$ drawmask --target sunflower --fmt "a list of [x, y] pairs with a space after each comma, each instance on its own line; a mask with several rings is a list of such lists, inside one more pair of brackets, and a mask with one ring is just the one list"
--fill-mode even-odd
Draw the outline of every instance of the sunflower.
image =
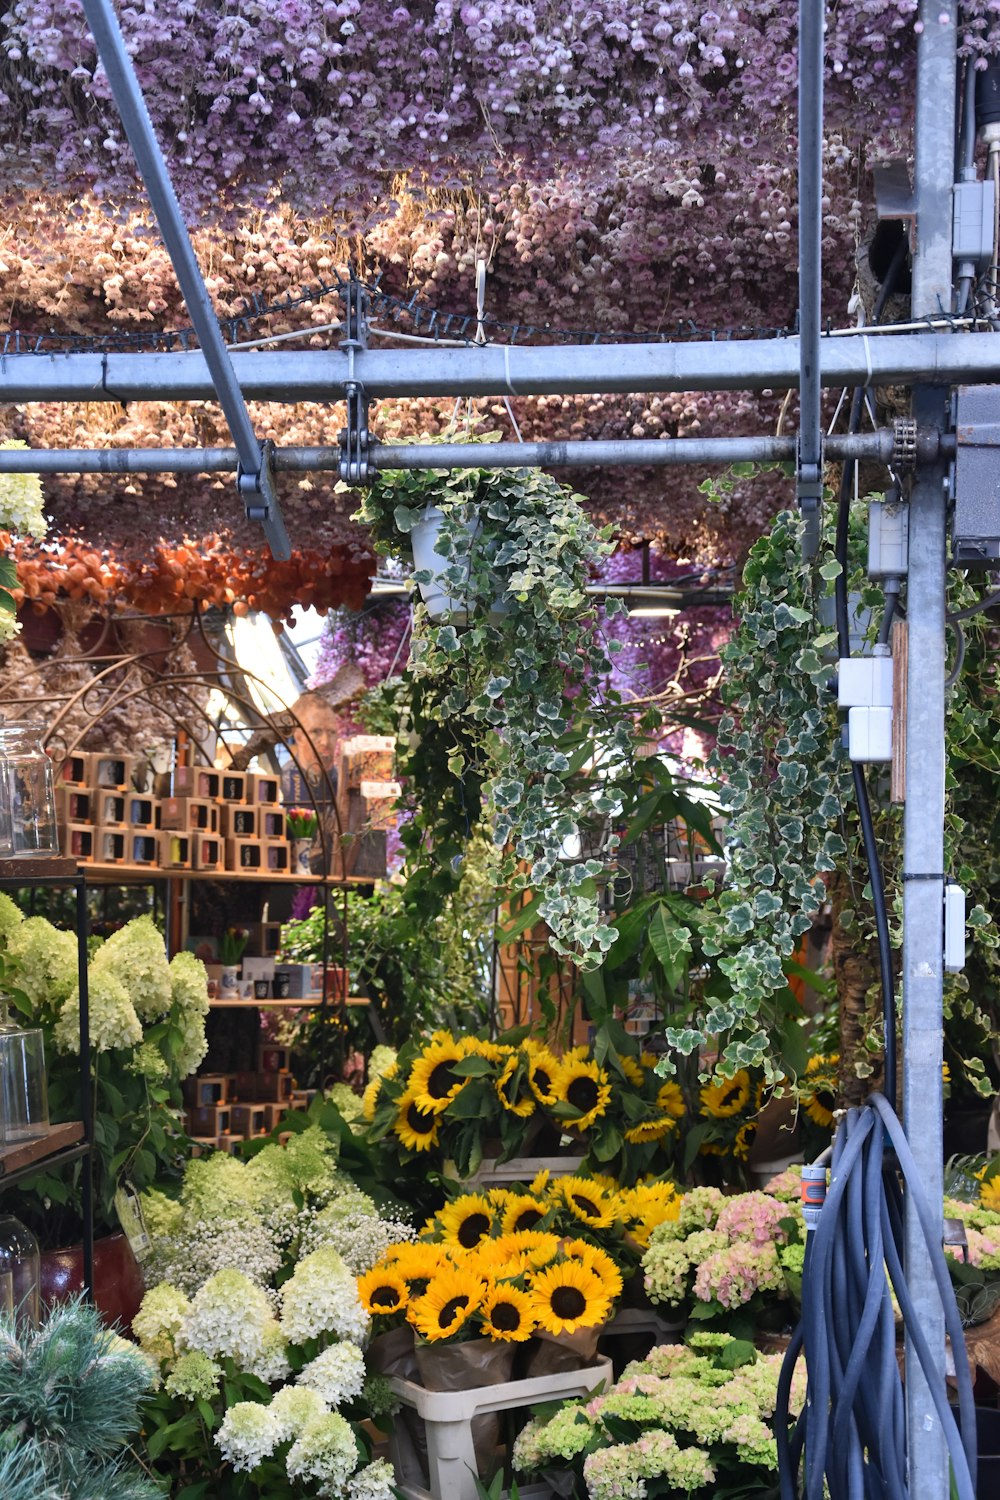
[[604, 1250], [581, 1239], [573, 1239], [562, 1243], [562, 1253], [568, 1259], [574, 1260], [584, 1265], [600, 1278], [608, 1295], [613, 1299], [622, 1293], [623, 1280], [620, 1270], [610, 1255]]
[[536, 1196], [539, 1196], [546, 1191], [551, 1175], [551, 1171], [547, 1168], [543, 1168], [538, 1171], [528, 1186], [529, 1193]]
[[467, 1038], [464, 1043], [465, 1055], [472, 1055], [479, 1056], [496, 1065], [504, 1061], [512, 1050], [504, 1045], [474, 1038]]
[[549, 1232], [531, 1230], [503, 1234], [491, 1243], [499, 1261], [510, 1267], [507, 1274], [512, 1275], [539, 1269], [553, 1261], [559, 1251], [561, 1241], [557, 1235]]
[[982, 1183], [980, 1190], [980, 1202], [982, 1207], [993, 1212], [1000, 1213], [1000, 1176], [996, 1176]]
[[439, 1119], [437, 1114], [423, 1108], [408, 1088], [399, 1100], [398, 1113], [393, 1129], [403, 1146], [413, 1151], [426, 1151], [438, 1143]]
[[482, 1329], [484, 1335], [494, 1341], [511, 1342], [522, 1342], [530, 1338], [537, 1324], [532, 1299], [528, 1293], [506, 1283], [498, 1283], [489, 1289], [481, 1305]]
[[539, 1327], [550, 1334], [572, 1333], [581, 1327], [594, 1327], [605, 1322], [610, 1312], [612, 1297], [599, 1276], [588, 1266], [574, 1258], [537, 1272], [531, 1279], [531, 1297]]
[[416, 1100], [423, 1111], [434, 1114], [444, 1111], [468, 1081], [454, 1072], [455, 1066], [465, 1056], [465, 1048], [446, 1033], [436, 1033], [434, 1039], [417, 1059], [411, 1070], [407, 1090]]
[[426, 1282], [440, 1270], [446, 1259], [443, 1246], [426, 1242], [401, 1242], [388, 1250], [383, 1258], [383, 1263], [391, 1271], [400, 1276], [412, 1287], [414, 1282]]
[[818, 1126], [825, 1129], [832, 1127], [837, 1094], [837, 1083], [836, 1070], [839, 1063], [839, 1054], [820, 1055], [809, 1058], [800, 1090], [800, 1098], [807, 1115]]
[[723, 1078], [702, 1088], [700, 1092], [701, 1114], [716, 1118], [726, 1118], [739, 1113], [744, 1109], [750, 1098], [751, 1088], [750, 1079], [746, 1070], [739, 1070], [730, 1078]]
[[578, 1112], [578, 1118], [562, 1121], [566, 1128], [581, 1132], [587, 1129], [606, 1112], [611, 1096], [611, 1088], [607, 1073], [592, 1061], [572, 1059], [563, 1062], [556, 1076], [554, 1087], [558, 1100], [567, 1103]]
[[741, 1126], [737, 1132], [733, 1145], [733, 1155], [735, 1159], [744, 1161], [748, 1159], [751, 1150], [758, 1130], [757, 1121], [748, 1121]]
[[559, 1061], [549, 1049], [540, 1044], [529, 1040], [524, 1043], [524, 1049], [528, 1055], [528, 1082], [532, 1092], [539, 1103], [548, 1106], [556, 1102], [556, 1095], [554, 1091], [554, 1081], [560, 1065]]
[[493, 1221], [493, 1211], [487, 1196], [480, 1194], [466, 1194], [445, 1205], [437, 1217], [437, 1222], [446, 1243], [456, 1244], [467, 1250], [475, 1248], [482, 1239], [489, 1236]]
[[410, 1305], [408, 1319], [424, 1339], [430, 1342], [436, 1342], [456, 1334], [479, 1305], [485, 1292], [484, 1284], [479, 1278], [455, 1267], [447, 1267], [431, 1278], [424, 1296]]
[[642, 1087], [645, 1077], [644, 1070], [633, 1057], [619, 1054], [618, 1063], [625, 1078], [637, 1089]]
[[364, 1308], [370, 1315], [389, 1314], [399, 1311], [406, 1306], [409, 1300], [409, 1291], [405, 1280], [395, 1267], [376, 1267], [358, 1277], [357, 1285], [359, 1298]]
[[600, 1187], [586, 1179], [575, 1176], [568, 1176], [558, 1180], [553, 1195], [558, 1197], [578, 1220], [593, 1228], [609, 1227], [615, 1220], [614, 1207]]
[[515, 1234], [525, 1230], [534, 1230], [549, 1211], [549, 1207], [535, 1196], [510, 1194], [510, 1200], [504, 1209], [501, 1222], [503, 1232]]
[[399, 1064], [394, 1059], [382, 1073], [375, 1075], [368, 1083], [362, 1095], [362, 1108], [363, 1118], [370, 1122], [374, 1117], [378, 1103], [378, 1097], [383, 1083], [397, 1077], [399, 1070]]
[[665, 1114], [679, 1120], [684, 1116], [686, 1108], [684, 1097], [679, 1085], [672, 1080], [667, 1080], [660, 1088], [656, 1097], [657, 1107]]
[[508, 1058], [495, 1085], [497, 1095], [505, 1110], [521, 1118], [528, 1118], [536, 1109], [536, 1101], [529, 1082], [529, 1064], [520, 1052], [515, 1051]]
[[502, 1213], [511, 1201], [519, 1196], [508, 1189], [496, 1187], [487, 1189], [486, 1196], [494, 1213]]
[[658, 1141], [676, 1129], [676, 1120], [668, 1116], [662, 1115], [626, 1128], [624, 1134], [626, 1142], [633, 1144], [640, 1144]]

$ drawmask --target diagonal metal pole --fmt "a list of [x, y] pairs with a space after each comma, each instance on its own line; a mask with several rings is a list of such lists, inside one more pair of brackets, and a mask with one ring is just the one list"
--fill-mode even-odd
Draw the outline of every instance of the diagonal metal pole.
[[[945, 765], [945, 464], [939, 460], [919, 464], [909, 500], [908, 644], [904, 832], [903, 1017], [903, 1097], [905, 1130], [930, 1204], [942, 1215], [943, 1173], [943, 893]], [[921, 0], [918, 44], [915, 173], [917, 205], [912, 305], [916, 317], [950, 310], [952, 295], [952, 205], [957, 5], [954, 0]], [[945, 1436], [909, 1336], [906, 1345], [906, 1404], [908, 1475], [912, 1500], [948, 1500], [949, 1468]], [[943, 1391], [945, 1380], [945, 1335], [943, 1311], [914, 1205], [907, 1200], [905, 1220], [906, 1275], [918, 1320], [936, 1361], [932, 1381]], [[920, 425], [946, 427], [948, 390], [940, 384], [915, 384], [911, 412]]]
[[237, 377], [205, 285], [162, 152], [157, 141], [145, 103], [111, 0], [83, 0], [83, 6], [124, 127], [134, 154], [201, 346], [213, 385], [239, 455], [239, 486], [248, 518], [261, 524], [274, 558], [287, 559], [290, 555], [290, 544], [277, 501], [269, 446], [257, 440]]

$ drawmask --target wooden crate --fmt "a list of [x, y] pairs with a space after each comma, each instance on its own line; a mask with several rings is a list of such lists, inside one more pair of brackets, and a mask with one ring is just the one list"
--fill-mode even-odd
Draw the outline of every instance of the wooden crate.
[[60, 822], [68, 824], [87, 824], [95, 821], [97, 795], [89, 788], [65, 785], [60, 785], [56, 789], [57, 816]]
[[124, 790], [130, 786], [130, 780], [134, 762], [132, 757], [101, 754], [92, 754], [90, 758], [90, 783], [93, 787], [101, 789]]
[[192, 869], [193, 853], [193, 837], [189, 834], [172, 831], [158, 833], [159, 863], [161, 868], [175, 870], [188, 870]]
[[221, 832], [226, 839], [258, 839], [260, 835], [258, 809], [238, 803], [223, 803], [221, 807]]
[[156, 821], [157, 803], [155, 797], [134, 793], [126, 797], [126, 816], [129, 827], [136, 829], [155, 829]]
[[259, 815], [259, 834], [265, 841], [286, 840], [286, 816], [284, 810], [280, 808], [275, 809], [261, 808]]
[[226, 1134], [230, 1131], [231, 1105], [227, 1103], [196, 1106], [187, 1110], [188, 1131], [191, 1136], [197, 1138], [204, 1138]]
[[245, 803], [247, 795], [247, 773], [227, 770], [220, 773], [220, 785], [218, 795], [220, 801], [224, 803]]
[[213, 801], [219, 797], [221, 788], [221, 773], [213, 767], [184, 765], [175, 767], [172, 780], [172, 793], [175, 798], [188, 797]]
[[279, 874], [287, 874], [290, 870], [290, 848], [288, 842], [271, 839], [264, 839], [263, 844], [264, 857], [263, 866], [269, 872]]
[[65, 758], [58, 770], [57, 779], [64, 786], [90, 787], [90, 755], [79, 752]]
[[128, 835], [125, 830], [100, 825], [95, 830], [96, 840], [95, 845], [97, 861], [102, 864], [124, 864], [126, 860]]
[[258, 1104], [234, 1104], [231, 1108], [231, 1128], [234, 1135], [242, 1135], [246, 1138], [268, 1133], [269, 1127], [267, 1123], [267, 1106]]
[[127, 863], [141, 867], [158, 866], [159, 857], [158, 838], [154, 831], [142, 832], [131, 831], [126, 836]]
[[96, 822], [104, 828], [124, 828], [126, 824], [127, 801], [125, 793], [111, 790], [101, 790], [94, 794], [95, 800]]
[[92, 825], [72, 824], [67, 824], [64, 833], [64, 849], [67, 856], [83, 862], [92, 862], [95, 857], [95, 830]]
[[198, 871], [211, 871], [223, 868], [224, 852], [223, 842], [219, 836], [197, 832], [192, 835], [193, 857], [193, 868]]
[[257, 1046], [257, 1068], [258, 1072], [272, 1075], [290, 1073], [291, 1063], [291, 1049], [276, 1043], [264, 1043]]
[[183, 1096], [189, 1107], [194, 1108], [230, 1103], [234, 1074], [203, 1074], [184, 1080], [182, 1087]]
[[251, 839], [226, 838], [224, 842], [225, 850], [225, 869], [235, 871], [260, 871], [264, 869], [263, 846], [259, 840]]
[[281, 787], [280, 778], [269, 774], [259, 773], [247, 773], [246, 799], [250, 804], [262, 807], [266, 805], [279, 805], [281, 800]]
[[216, 834], [219, 830], [219, 807], [214, 803], [205, 799], [182, 797], [163, 798], [159, 805], [157, 826], [163, 830]]

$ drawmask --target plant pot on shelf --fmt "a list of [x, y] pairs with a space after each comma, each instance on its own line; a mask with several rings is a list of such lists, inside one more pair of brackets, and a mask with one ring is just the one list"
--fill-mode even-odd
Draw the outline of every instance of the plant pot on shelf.
[[292, 838], [291, 843], [291, 854], [292, 874], [308, 877], [312, 875], [312, 854], [314, 842], [313, 838]]
[[238, 997], [240, 992], [239, 985], [239, 965], [223, 965], [219, 981], [219, 996], [223, 999], [233, 999]]
[[[127, 1330], [139, 1309], [145, 1290], [143, 1272], [124, 1233], [118, 1232], [94, 1241], [94, 1300], [106, 1325], [117, 1325]], [[43, 1305], [66, 1302], [81, 1294], [84, 1288], [82, 1243], [62, 1249], [42, 1250], [40, 1258], [40, 1286]]]

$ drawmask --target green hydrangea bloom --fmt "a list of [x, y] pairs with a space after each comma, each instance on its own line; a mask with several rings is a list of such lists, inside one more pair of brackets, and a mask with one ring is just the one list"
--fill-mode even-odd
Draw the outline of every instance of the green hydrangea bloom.
[[91, 960], [90, 971], [92, 978], [111, 974], [125, 987], [138, 1017], [144, 1022], [156, 1021], [166, 1016], [171, 1007], [172, 995], [172, 981], [163, 938], [150, 915], [144, 915], [133, 919], [106, 941]]
[[221, 1367], [199, 1349], [181, 1355], [165, 1382], [165, 1389], [171, 1394], [193, 1401], [200, 1398], [210, 1401], [217, 1395], [223, 1372]]
[[0, 943], [7, 944], [11, 935], [21, 923], [25, 920], [24, 915], [14, 901], [5, 892], [0, 892]]
[[7, 936], [7, 950], [23, 967], [17, 983], [37, 1007], [46, 1002], [60, 1004], [68, 999], [76, 987], [78, 976], [77, 940], [75, 934], [58, 929], [44, 917], [27, 917], [14, 926]]

